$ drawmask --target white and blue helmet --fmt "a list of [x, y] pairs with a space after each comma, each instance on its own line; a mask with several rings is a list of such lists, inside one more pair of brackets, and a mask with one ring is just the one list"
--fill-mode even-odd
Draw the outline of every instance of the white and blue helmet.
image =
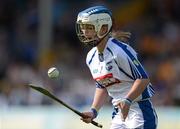
[[[91, 7], [79, 13], [77, 17], [76, 26], [76, 32], [78, 36], [80, 41], [88, 45], [95, 46], [99, 45], [98, 44], [105, 36], [111, 32], [112, 24], [112, 14], [110, 10], [103, 6], [93, 6], [95, 7]], [[80, 27], [81, 24], [89, 24], [94, 26], [96, 32], [97, 38], [90, 39], [85, 37]], [[100, 30], [103, 25], [108, 25], [108, 31], [103, 35], [101, 35], [99, 34]]]

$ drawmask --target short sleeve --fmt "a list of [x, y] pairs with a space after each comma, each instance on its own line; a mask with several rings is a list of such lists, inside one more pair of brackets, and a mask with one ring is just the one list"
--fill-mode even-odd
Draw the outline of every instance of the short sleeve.
[[118, 45], [118, 50], [116, 56], [117, 54], [117, 63], [121, 71], [122, 71], [129, 76], [129, 77], [134, 79], [134, 80], [138, 78], [145, 78], [143, 79], [148, 78], [148, 76], [143, 67], [137, 58], [137, 54], [134, 50], [133, 48], [126, 44], [124, 44], [120, 42], [115, 41], [115, 44]]

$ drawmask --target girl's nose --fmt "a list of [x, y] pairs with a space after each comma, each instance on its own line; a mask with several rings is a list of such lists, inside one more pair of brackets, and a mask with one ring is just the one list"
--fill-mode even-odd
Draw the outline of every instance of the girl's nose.
[[90, 33], [89, 32], [88, 30], [82, 30], [84, 35], [86, 36]]

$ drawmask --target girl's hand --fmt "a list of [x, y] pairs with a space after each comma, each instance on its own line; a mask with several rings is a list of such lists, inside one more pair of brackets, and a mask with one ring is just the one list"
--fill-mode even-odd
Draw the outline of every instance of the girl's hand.
[[116, 106], [121, 110], [121, 116], [123, 121], [125, 121], [125, 120], [127, 117], [130, 107], [130, 106], [132, 103], [132, 101], [131, 100], [126, 98], [127, 99], [120, 100], [122, 101], [117, 102]]
[[121, 101], [118, 105], [118, 108], [121, 109], [121, 116], [123, 121], [125, 121], [125, 120], [127, 117], [130, 107], [130, 105], [129, 105], [122, 101], [122, 103]]
[[94, 118], [94, 116], [93, 112], [83, 112], [82, 115], [83, 113], [83, 117], [81, 117], [81, 120], [86, 123], [91, 123]]

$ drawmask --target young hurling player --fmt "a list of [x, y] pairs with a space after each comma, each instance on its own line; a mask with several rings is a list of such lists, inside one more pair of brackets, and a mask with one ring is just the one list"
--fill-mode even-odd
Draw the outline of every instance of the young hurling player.
[[85, 118], [81, 118], [84, 122], [89, 123], [97, 117], [99, 109], [102, 107], [108, 95], [112, 98], [112, 102], [114, 109], [112, 123], [110, 129], [125, 129], [129, 128], [134, 129], [156, 129], [157, 125], [157, 116], [153, 106], [150, 99], [154, 95], [154, 91], [149, 80], [148, 76], [143, 67], [138, 60], [137, 55], [133, 48], [126, 44], [110, 36], [112, 29], [112, 14], [106, 7], [102, 6], [94, 6], [96, 7], [91, 7], [79, 13], [77, 18], [76, 27], [77, 34], [81, 42], [85, 44], [93, 46], [87, 55], [86, 62], [96, 83], [96, 89], [93, 102], [90, 111], [84, 112]]

